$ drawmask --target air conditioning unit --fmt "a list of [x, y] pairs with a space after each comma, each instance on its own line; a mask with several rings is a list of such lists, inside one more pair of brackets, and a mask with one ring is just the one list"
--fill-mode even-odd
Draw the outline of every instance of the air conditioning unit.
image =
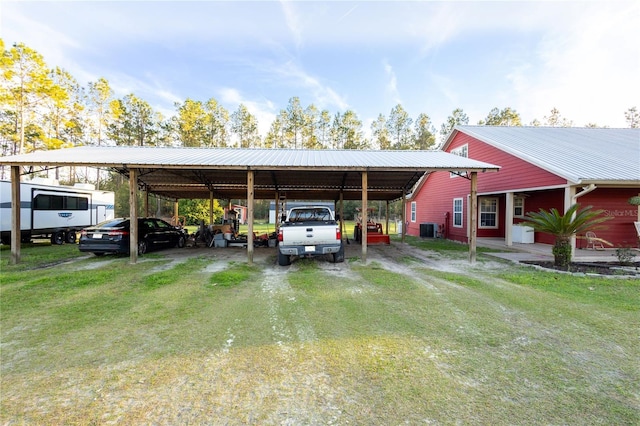
[[427, 238], [436, 238], [437, 234], [438, 225], [435, 223], [421, 223], [420, 226], [420, 237]]

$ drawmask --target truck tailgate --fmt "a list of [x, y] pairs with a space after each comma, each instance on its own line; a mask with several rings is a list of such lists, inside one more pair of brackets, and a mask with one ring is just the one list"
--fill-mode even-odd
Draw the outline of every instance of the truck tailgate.
[[287, 245], [310, 245], [335, 244], [337, 240], [337, 224], [325, 224], [301, 223], [299, 224], [290, 224], [283, 229], [283, 239], [282, 244]]

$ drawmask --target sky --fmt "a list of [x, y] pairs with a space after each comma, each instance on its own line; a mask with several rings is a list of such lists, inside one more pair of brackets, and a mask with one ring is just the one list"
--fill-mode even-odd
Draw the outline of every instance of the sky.
[[492, 108], [513, 108], [520, 114], [523, 124], [543, 120], [555, 108], [576, 127], [594, 123], [600, 126], [627, 127], [624, 112], [640, 105], [640, 1], [317, 1], [162, 1], [0, 1], [0, 36], [8, 47], [19, 41], [41, 54], [49, 67], [59, 66], [72, 74], [84, 87], [104, 76], [118, 99], [132, 93], [166, 116], [175, 115], [175, 104], [190, 99], [205, 101], [213, 97], [232, 113], [242, 103], [257, 117], [263, 137], [277, 113], [296, 95], [304, 108], [310, 104], [333, 113], [355, 110], [366, 134], [380, 113], [388, 117], [393, 107], [400, 103], [414, 121], [421, 112], [428, 115], [438, 130], [455, 108], [462, 108], [473, 125], [486, 117]]

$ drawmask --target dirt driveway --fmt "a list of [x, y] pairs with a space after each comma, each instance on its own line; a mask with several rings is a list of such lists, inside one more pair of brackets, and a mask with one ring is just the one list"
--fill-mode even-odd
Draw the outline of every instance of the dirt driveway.
[[[265, 424], [270, 425], [329, 424], [637, 424], [640, 417], [637, 331], [640, 325], [632, 303], [620, 308], [600, 302], [615, 284], [612, 280], [579, 291], [590, 292], [580, 299], [509, 281], [497, 275], [507, 264], [482, 258], [474, 265], [396, 242], [389, 246], [369, 246], [367, 266], [360, 261], [361, 245], [346, 245], [345, 263], [332, 264], [327, 257], [277, 266], [276, 248], [254, 248], [254, 267], [247, 267], [245, 248], [189, 248], [168, 250], [139, 257], [138, 265], [128, 265], [126, 257], [83, 257], [63, 265], [31, 271], [2, 286], [2, 391], [0, 395], [0, 424]], [[627, 291], [633, 299], [633, 287], [613, 287], [611, 294]]]

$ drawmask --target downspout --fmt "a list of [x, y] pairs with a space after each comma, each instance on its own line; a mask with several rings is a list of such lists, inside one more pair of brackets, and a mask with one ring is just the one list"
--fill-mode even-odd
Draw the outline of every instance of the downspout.
[[577, 201], [577, 199], [597, 189], [597, 186], [594, 184], [590, 184], [589, 186], [585, 187], [583, 187], [583, 191], [579, 192], [581, 193], [577, 193], [572, 197], [572, 201], [574, 205]]

